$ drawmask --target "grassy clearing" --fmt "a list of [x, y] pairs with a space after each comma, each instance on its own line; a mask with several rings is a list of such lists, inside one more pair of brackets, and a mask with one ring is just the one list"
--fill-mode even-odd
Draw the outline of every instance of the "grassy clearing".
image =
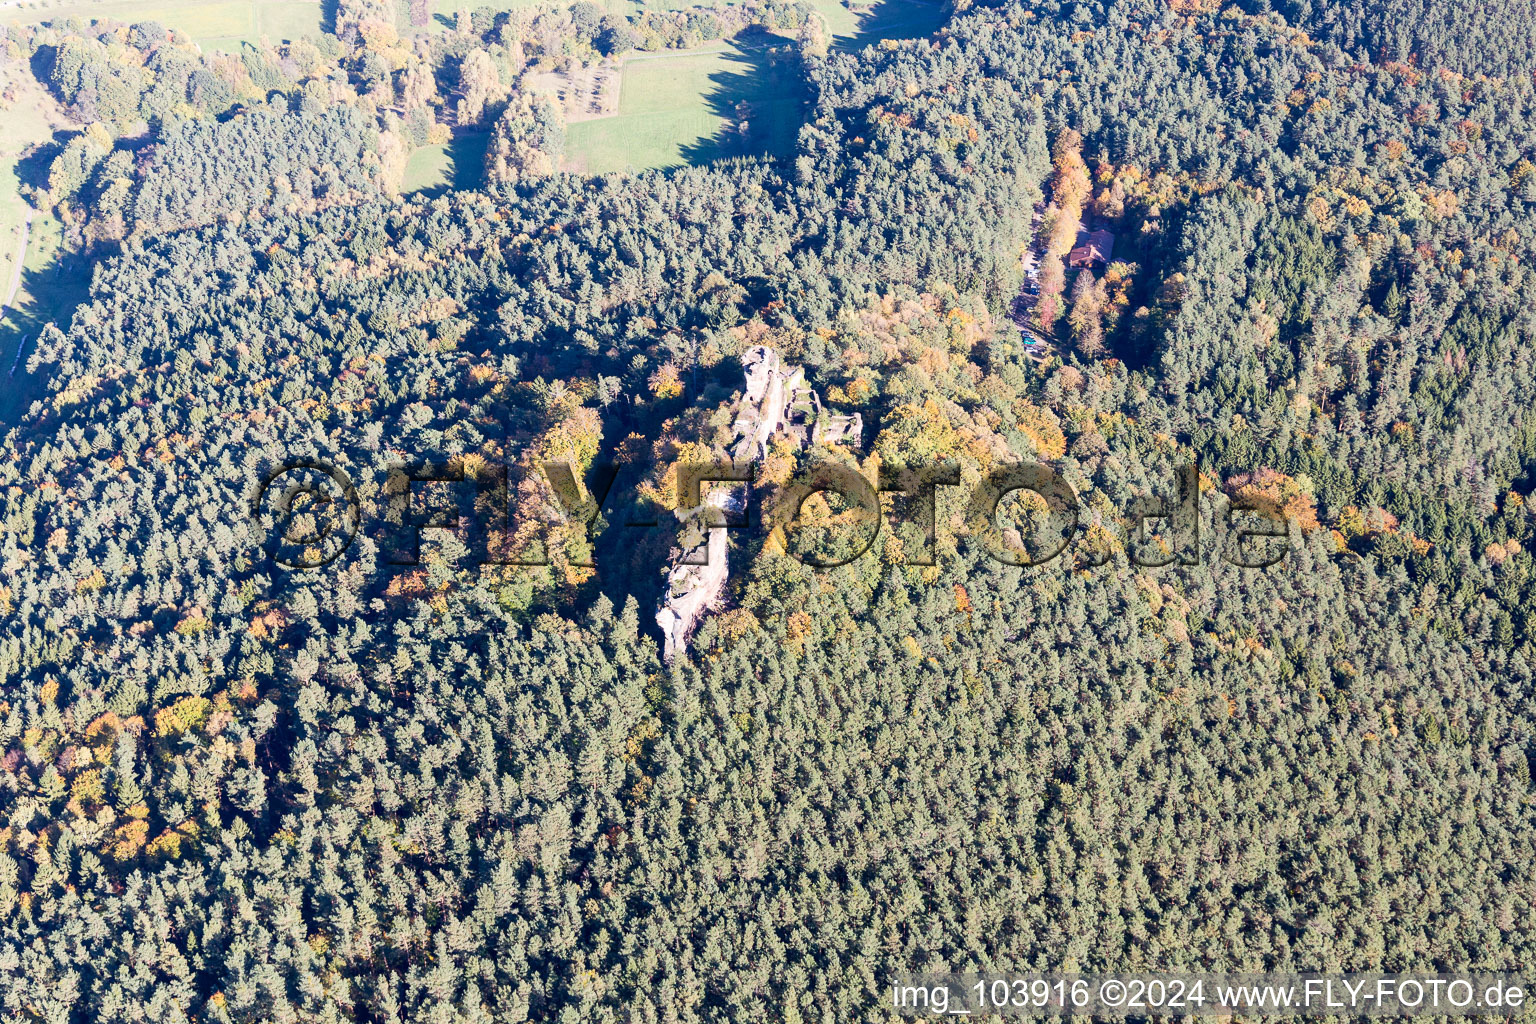
[[458, 136], [445, 145], [423, 147], [414, 151], [408, 159], [403, 180], [402, 191], [409, 193], [473, 189], [479, 187], [483, 178], [485, 155], [489, 140], [489, 132], [473, 132]]
[[408, 193], [446, 188], [452, 180], [454, 173], [454, 162], [449, 153], [449, 145], [423, 146], [412, 152], [407, 162], [402, 181], [402, 191]]
[[839, 38], [851, 36], [857, 32], [860, 16], [855, 14], [850, 8], [838, 0], [810, 0], [811, 6], [822, 15], [834, 37]]
[[[682, 53], [634, 54], [624, 60], [617, 115], [569, 125], [567, 136], [567, 169], [594, 174], [698, 164], [731, 155], [784, 155], [792, 154], [801, 119], [805, 91], [796, 59], [772, 64], [763, 52], [768, 44], [783, 45], [784, 36], [766, 35], [750, 40], [722, 41]], [[943, 24], [947, 14], [942, 4], [917, 0], [886, 0], [856, 12], [836, 0], [812, 0], [840, 47], [863, 47], [884, 38], [910, 38], [929, 34]], [[748, 131], [740, 133], [738, 112], [746, 112]]]
[[[14, 423], [16, 413], [32, 400], [38, 389], [20, 366], [14, 377], [9, 374], [21, 340], [27, 337], [29, 348], [41, 326], [51, 320], [64, 320], [87, 285], [88, 266], [82, 261], [72, 262], [64, 253], [62, 225], [50, 214], [37, 214], [32, 223], [19, 289], [11, 306], [0, 315], [0, 423]], [[0, 112], [0, 301], [4, 301], [12, 279], [28, 207], [19, 194], [18, 159], [31, 145], [51, 140], [56, 126], [64, 123], [56, 104], [27, 73], [12, 69], [18, 93], [11, 108]], [[0, 93], [6, 88], [5, 71], [0, 71]]]
[[74, 309], [89, 289], [90, 260], [71, 252], [64, 246], [62, 224], [52, 215], [39, 214], [34, 221], [16, 305], [0, 317], [0, 424], [11, 425], [41, 391], [41, 382], [27, 375], [24, 358], [13, 376], [9, 376], [20, 346], [25, 340], [28, 355], [32, 352], [40, 330], [49, 322], [66, 325]]
[[826, 18], [839, 47], [861, 47], [886, 39], [918, 38], [932, 34], [945, 24], [949, 16], [949, 7], [937, 0], [885, 0], [853, 11], [832, 0], [810, 0]]
[[[617, 115], [569, 125], [566, 151], [570, 168], [594, 174], [705, 162], [723, 156], [746, 153], [785, 154], [792, 150], [803, 92], [798, 69], [792, 64], [770, 65], [760, 50], [723, 42], [686, 53], [631, 57], [624, 62]], [[738, 104], [745, 104], [747, 132], [738, 131]]]
[[28, 147], [52, 140], [55, 125], [61, 123], [56, 105], [28, 73], [21, 69], [0, 70], [0, 94], [14, 81], [17, 94], [11, 106], [0, 112], [0, 301], [4, 300], [11, 279], [27, 207], [19, 193], [17, 161]]
[[83, 20], [108, 18], [124, 22], [155, 21], [171, 29], [186, 33], [205, 48], [236, 49], [243, 42], [258, 43], [263, 36], [275, 41], [318, 35], [323, 11], [318, 0], [216, 0], [207, 3], [196, 0], [173, 0], [149, 3], [132, 0], [102, 0], [98, 2], [73, 2], [59, 3], [32, 2], [0, 12], [0, 23], [23, 24], [73, 17]]

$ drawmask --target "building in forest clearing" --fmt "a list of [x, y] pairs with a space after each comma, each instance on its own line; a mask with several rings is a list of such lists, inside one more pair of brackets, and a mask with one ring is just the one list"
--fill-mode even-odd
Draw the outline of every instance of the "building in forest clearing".
[[1107, 230], [1101, 229], [1088, 234], [1085, 239], [1080, 238], [1079, 244], [1070, 251], [1067, 258], [1068, 266], [1074, 269], [1101, 269], [1107, 265], [1113, 250], [1115, 236]]

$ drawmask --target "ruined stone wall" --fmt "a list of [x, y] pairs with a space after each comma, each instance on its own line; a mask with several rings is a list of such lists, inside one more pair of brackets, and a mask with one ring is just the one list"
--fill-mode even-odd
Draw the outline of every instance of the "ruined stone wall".
[[[803, 447], [816, 442], [861, 441], [862, 417], [826, 415], [818, 395], [806, 385], [801, 367], [783, 367], [777, 353], [767, 347], [756, 347], [743, 354], [744, 388], [736, 403], [730, 452], [738, 464], [762, 462], [774, 437], [785, 434], [795, 437]], [[686, 649], [687, 642], [702, 619], [724, 601], [729, 572], [727, 530], [707, 527], [710, 507], [735, 517], [743, 511], [732, 492], [722, 489], [704, 495], [704, 507], [677, 511], [682, 527], [656, 620], [664, 636], [664, 658], [669, 662]], [[792, 413], [793, 403], [810, 404], [810, 418]]]

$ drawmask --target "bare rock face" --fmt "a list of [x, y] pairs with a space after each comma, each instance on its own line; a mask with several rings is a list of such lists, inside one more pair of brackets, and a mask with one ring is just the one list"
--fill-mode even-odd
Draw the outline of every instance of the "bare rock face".
[[768, 443], [781, 427], [785, 405], [785, 375], [781, 372], [779, 356], [773, 350], [760, 346], [749, 349], [742, 359], [745, 376], [745, 390], [738, 403], [734, 428], [737, 436], [732, 446], [732, 457], [738, 462], [757, 461], [766, 457]]
[[[744, 390], [736, 402], [731, 455], [738, 465], [765, 460], [770, 443], [780, 434], [794, 438], [804, 449], [812, 444], [845, 441], [860, 445], [863, 425], [859, 413], [847, 416], [826, 414], [818, 394], [806, 384], [801, 367], [784, 368], [776, 351], [759, 345], [743, 354]], [[745, 504], [728, 489], [707, 493], [701, 507], [677, 511], [683, 524], [664, 596], [655, 618], [664, 636], [664, 657], [669, 663], [685, 649], [689, 638], [705, 616], [723, 603], [729, 572], [726, 530], [708, 525], [715, 509], [738, 516]]]
[[[710, 528], [702, 522], [702, 517], [695, 516], [684, 527], [683, 534], [694, 533], [693, 543], [684, 547], [676, 557], [668, 576], [668, 586], [656, 618], [664, 637], [664, 659], [670, 662], [685, 648], [688, 637], [707, 613], [717, 608], [723, 599], [728, 575], [728, 548], [726, 531], [721, 528]], [[720, 497], [717, 491], [710, 498]]]

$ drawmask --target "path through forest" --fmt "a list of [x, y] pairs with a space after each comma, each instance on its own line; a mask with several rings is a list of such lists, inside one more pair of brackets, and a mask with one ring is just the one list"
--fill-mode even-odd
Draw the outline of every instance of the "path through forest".
[[22, 225], [21, 240], [11, 278], [4, 300], [0, 302], [0, 315], [1, 317], [14, 301], [20, 287], [30, 235], [30, 230], [35, 212], [29, 205]]
[[1031, 212], [1031, 242], [1021, 255], [1021, 265], [1024, 272], [1019, 292], [1010, 305], [1010, 319], [1020, 333], [1020, 339], [1024, 345], [1026, 358], [1039, 363], [1054, 353], [1050, 341], [1040, 335], [1035, 311], [1039, 300], [1038, 266], [1044, 251], [1044, 241], [1040, 231], [1045, 210], [1050, 198], [1050, 186], [1042, 183], [1042, 197]]

